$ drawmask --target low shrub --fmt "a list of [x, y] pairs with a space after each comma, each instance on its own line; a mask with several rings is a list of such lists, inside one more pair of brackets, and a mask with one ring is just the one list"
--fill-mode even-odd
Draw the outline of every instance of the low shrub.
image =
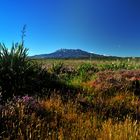
[[32, 95], [38, 94], [42, 94], [44, 90], [47, 86], [52, 85], [52, 81], [57, 78], [55, 78], [47, 72], [47, 70], [42, 68], [41, 65], [38, 64], [32, 61], [31, 60], [27, 55], [28, 49], [24, 48], [23, 43], [16, 43], [18, 44], [13, 44], [11, 49], [9, 52], [9, 49], [5, 47], [5, 45], [4, 44], [0, 44], [0, 90], [2, 98], [2, 101], [4, 101], [8, 99], [8, 98], [12, 98], [14, 96], [22, 96], [27, 94]]
[[51, 71], [56, 74], [60, 74], [63, 67], [63, 63], [61, 62], [57, 62], [59, 63], [53, 63], [52, 66]]

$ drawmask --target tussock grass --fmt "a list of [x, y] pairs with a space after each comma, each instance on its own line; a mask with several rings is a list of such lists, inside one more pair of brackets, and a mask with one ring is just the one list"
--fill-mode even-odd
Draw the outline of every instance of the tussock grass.
[[6, 105], [1, 107], [1, 113], [0, 120], [1, 126], [0, 135], [1, 139], [17, 139], [25, 140], [23, 139], [36, 140], [40, 139], [43, 140], [53, 139], [66, 140], [64, 139], [71, 140], [75, 140], [79, 139], [86, 140], [96, 139], [111, 140], [119, 140], [130, 139], [134, 140], [139, 139], [140, 131], [140, 124], [137, 120], [133, 120], [127, 116], [124, 121], [112, 120], [111, 118], [104, 121], [98, 118], [96, 112], [89, 112], [91, 111], [83, 112], [78, 110], [77, 104], [70, 101], [64, 104], [61, 99], [57, 94], [49, 99], [44, 99], [36, 100], [31, 97], [27, 98], [21, 98], [14, 100], [10, 102]]

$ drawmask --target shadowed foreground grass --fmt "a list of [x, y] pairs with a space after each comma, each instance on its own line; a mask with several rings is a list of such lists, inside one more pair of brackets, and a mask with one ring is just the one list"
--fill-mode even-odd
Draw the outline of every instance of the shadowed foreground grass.
[[88, 112], [82, 112], [78, 107], [78, 102], [73, 103], [72, 100], [66, 103], [62, 103], [61, 99], [58, 95], [54, 95], [49, 99], [41, 99], [37, 100], [32, 97], [27, 96], [20, 98], [16, 98], [14, 99], [4, 106], [0, 106], [0, 122], [1, 126], [0, 131], [0, 139], [10, 140], [14, 139], [15, 140], [45, 140], [79, 140], [77, 139], [84, 140], [92, 140], [96, 139], [107, 140], [140, 140], [140, 124], [137, 120], [133, 120], [128, 116], [123, 120], [125, 121], [120, 121], [112, 119], [103, 120], [99, 118], [96, 112], [86, 111]]

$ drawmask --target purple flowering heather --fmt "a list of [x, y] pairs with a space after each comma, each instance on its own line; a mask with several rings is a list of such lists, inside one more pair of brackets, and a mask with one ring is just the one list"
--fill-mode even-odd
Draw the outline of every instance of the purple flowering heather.
[[35, 112], [40, 109], [40, 105], [38, 101], [37, 101], [32, 97], [27, 95], [23, 97], [22, 97], [21, 101], [23, 102], [26, 108], [27, 111], [28, 109], [28, 114], [30, 112], [31, 114], [34, 110]]
[[27, 103], [32, 102], [34, 101], [33, 97], [31, 97], [27, 95], [23, 97], [22, 98], [23, 102]]

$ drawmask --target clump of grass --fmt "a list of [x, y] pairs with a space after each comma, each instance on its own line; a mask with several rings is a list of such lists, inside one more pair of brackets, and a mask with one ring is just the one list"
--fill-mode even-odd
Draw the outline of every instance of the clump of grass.
[[21, 44], [16, 43], [18, 44], [13, 44], [13, 45], [10, 51], [6, 48], [4, 44], [0, 44], [0, 90], [2, 97], [2, 101], [6, 101], [8, 98], [12, 98], [14, 96], [22, 96], [28, 94], [32, 95], [39, 94], [41, 95], [44, 89], [50, 84], [53, 79], [53, 78], [47, 71], [47, 70], [42, 68], [41, 65], [39, 65], [28, 58], [27, 53], [28, 50], [25, 48], [24, 47], [22, 43]]
[[57, 74], [57, 75], [61, 73], [62, 69], [64, 64], [61, 62], [56, 62], [52, 64], [51, 71], [56, 74]]
[[123, 122], [119, 122], [115, 123], [111, 120], [109, 120], [105, 121], [102, 125], [102, 132], [101, 130], [99, 138], [106, 140], [136, 140], [136, 139], [138, 140], [139, 139], [140, 131], [140, 126], [139, 122], [135, 121], [133, 121], [129, 118], [128, 118]]

